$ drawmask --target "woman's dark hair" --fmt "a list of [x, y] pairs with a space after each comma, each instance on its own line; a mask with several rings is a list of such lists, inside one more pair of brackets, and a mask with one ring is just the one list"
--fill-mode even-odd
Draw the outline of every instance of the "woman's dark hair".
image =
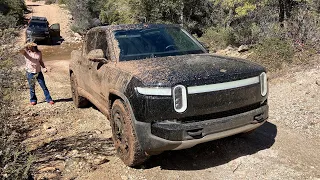
[[40, 52], [40, 51], [37, 46], [33, 47], [35, 48], [35, 52]]

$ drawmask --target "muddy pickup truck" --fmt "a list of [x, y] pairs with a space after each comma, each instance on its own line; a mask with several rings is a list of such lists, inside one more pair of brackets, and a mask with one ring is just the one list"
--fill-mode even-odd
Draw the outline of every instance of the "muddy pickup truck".
[[192, 147], [198, 144], [237, 134], [250, 132], [263, 124], [268, 119], [268, 106], [267, 102], [268, 90], [266, 69], [260, 65], [240, 59], [218, 56], [209, 54], [201, 44], [181, 27], [177, 25], [144, 24], [136, 25], [115, 25], [92, 28], [87, 34], [81, 51], [73, 51], [70, 66], [70, 75], [73, 100], [76, 107], [85, 107], [90, 102], [94, 105], [109, 119], [112, 129], [114, 145], [118, 155], [127, 166], [134, 166], [142, 163], [151, 155], [155, 155], [168, 150], [178, 150]]

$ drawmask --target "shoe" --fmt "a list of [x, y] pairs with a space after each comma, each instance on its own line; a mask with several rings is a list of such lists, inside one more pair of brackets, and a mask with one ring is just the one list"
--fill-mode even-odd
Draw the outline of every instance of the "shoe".
[[52, 105], [54, 104], [54, 101], [49, 101], [48, 103]]
[[38, 103], [34, 102], [29, 103], [32, 105], [36, 105]]

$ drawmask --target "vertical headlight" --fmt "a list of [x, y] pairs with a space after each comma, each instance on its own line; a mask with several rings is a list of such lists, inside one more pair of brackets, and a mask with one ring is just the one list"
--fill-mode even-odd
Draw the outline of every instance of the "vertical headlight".
[[180, 113], [184, 112], [187, 108], [187, 95], [186, 88], [184, 86], [180, 85], [173, 87], [173, 95], [174, 107], [175, 111]]
[[267, 75], [264, 71], [260, 76], [261, 91], [261, 95], [264, 96], [268, 95], [267, 94], [268, 88]]

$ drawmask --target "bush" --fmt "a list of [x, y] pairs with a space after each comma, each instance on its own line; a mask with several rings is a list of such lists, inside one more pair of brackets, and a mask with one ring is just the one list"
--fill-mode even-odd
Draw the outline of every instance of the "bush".
[[134, 21], [130, 12], [130, 8], [128, 2], [124, 1], [125, 2], [114, 1], [116, 0], [110, 0], [101, 7], [100, 13], [99, 17], [102, 23], [107, 24], [126, 24], [133, 23]]
[[225, 48], [229, 45], [233, 45], [235, 41], [235, 37], [232, 31], [232, 29], [228, 28], [218, 28], [212, 27], [208, 29], [207, 29], [201, 38], [199, 38], [200, 41], [205, 43], [206, 44], [212, 49], [216, 50]]
[[89, 5], [89, 0], [68, 0], [67, 3], [68, 9], [69, 9], [74, 20], [72, 30], [81, 34], [85, 33], [86, 31], [90, 26], [90, 21], [92, 18], [92, 17], [89, 10], [88, 3]]
[[24, 11], [27, 10], [26, 5], [25, 7], [24, 1], [18, 0], [1, 0], [0, 3], [0, 29], [5, 29], [10, 27], [14, 27], [19, 24], [22, 24], [24, 21]]
[[[12, 43], [12, 42], [19, 33], [20, 32], [16, 29], [12, 28], [8, 28], [8, 29], [1, 30], [0, 28], [0, 46], [2, 45], [6, 45], [10, 43]], [[3, 57], [2, 54], [0, 57]], [[5, 55], [4, 53], [3, 55]]]
[[[16, 62], [13, 60], [18, 58], [12, 55], [11, 49], [6, 46], [0, 46], [0, 94], [0, 157], [0, 179], [28, 179], [30, 175], [30, 169], [33, 159], [31, 155], [27, 152], [21, 142], [26, 139], [26, 134], [29, 130], [29, 126], [22, 122], [20, 113], [19, 115], [16, 103], [17, 94], [21, 94], [21, 90], [24, 89], [25, 79], [23, 73], [14, 69]], [[1, 39], [1, 45], [13, 42], [15, 31], [11, 29], [11, 30], [0, 31]]]
[[[28, 131], [25, 124], [21, 123], [16, 114], [17, 110], [14, 106], [14, 100], [16, 99], [16, 95], [20, 93], [18, 89], [21, 89], [21, 84], [24, 84], [24, 78], [21, 72], [15, 71], [13, 69], [14, 64], [11, 59], [7, 60], [0, 60], [0, 79], [1, 83], [0, 88], [0, 107], [1, 105], [0, 113], [0, 145], [0, 179], [27, 179], [30, 174], [30, 169], [32, 162], [32, 156], [26, 152], [25, 147], [21, 143], [25, 138], [25, 132]], [[4, 51], [0, 50], [0, 56], [2, 57]]]
[[14, 16], [4, 15], [0, 13], [0, 29], [4, 29], [16, 27], [17, 23], [17, 19]]
[[58, 0], [58, 4], [66, 4], [66, 0]]
[[256, 46], [254, 50], [254, 54], [250, 57], [254, 61], [259, 63], [265, 66], [270, 70], [272, 71], [277, 69], [281, 69], [284, 64], [292, 63], [294, 54], [294, 50], [293, 45], [290, 41], [284, 39], [276, 38], [267, 38], [263, 40], [262, 39], [261, 43]]
[[45, 0], [45, 4], [48, 5], [56, 3], [56, 0]]

